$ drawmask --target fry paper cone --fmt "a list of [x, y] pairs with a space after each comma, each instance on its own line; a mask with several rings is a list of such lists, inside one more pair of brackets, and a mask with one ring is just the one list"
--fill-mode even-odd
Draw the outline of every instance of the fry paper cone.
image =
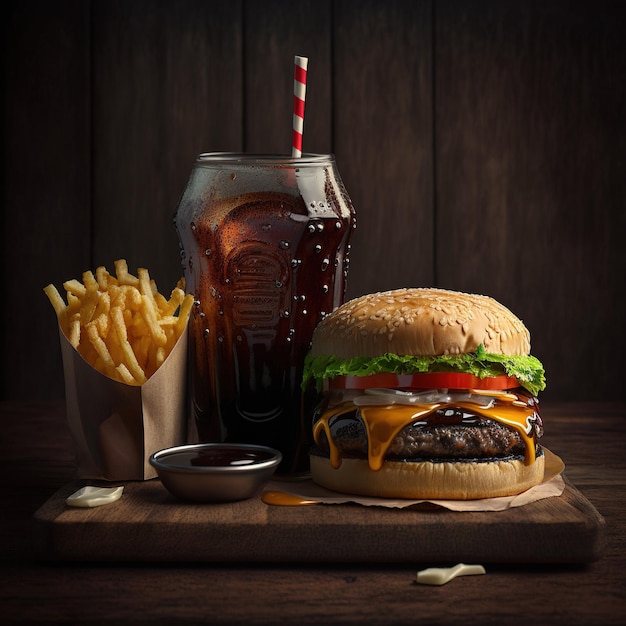
[[59, 328], [65, 379], [66, 407], [68, 425], [75, 447], [78, 477], [114, 481], [146, 480], [156, 477], [156, 472], [149, 463], [149, 455], [161, 449], [187, 443], [186, 373], [187, 355], [187, 328], [182, 334], [168, 357], [143, 386], [133, 386], [115, 381], [100, 373], [82, 358]]

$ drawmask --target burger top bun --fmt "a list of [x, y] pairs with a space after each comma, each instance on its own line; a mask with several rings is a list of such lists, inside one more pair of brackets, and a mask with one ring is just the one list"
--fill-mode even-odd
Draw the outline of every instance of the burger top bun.
[[523, 323], [508, 309], [490, 297], [432, 288], [408, 288], [370, 294], [348, 301], [322, 320], [314, 332], [311, 351], [312, 356], [331, 355], [345, 359], [360, 356], [378, 356], [388, 353], [403, 355], [432, 356], [473, 352], [482, 344], [487, 352], [516, 356], [530, 355], [530, 333]]

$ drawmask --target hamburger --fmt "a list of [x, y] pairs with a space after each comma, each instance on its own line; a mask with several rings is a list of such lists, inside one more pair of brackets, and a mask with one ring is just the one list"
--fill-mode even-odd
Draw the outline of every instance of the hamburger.
[[368, 496], [419, 499], [475, 499], [515, 495], [543, 481], [545, 455], [537, 440], [544, 434], [536, 395], [546, 387], [543, 364], [530, 354], [530, 335], [527, 327], [511, 311], [490, 297], [432, 288], [412, 288], [369, 294], [347, 302], [325, 317], [315, 329], [305, 364], [303, 386], [314, 386], [322, 398], [313, 415], [313, 443], [310, 453], [312, 481], [334, 491]]

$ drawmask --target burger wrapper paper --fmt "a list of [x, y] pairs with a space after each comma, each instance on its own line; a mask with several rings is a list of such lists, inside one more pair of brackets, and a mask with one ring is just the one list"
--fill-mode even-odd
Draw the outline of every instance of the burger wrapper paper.
[[118, 382], [102, 374], [88, 363], [74, 348], [59, 327], [65, 382], [67, 423], [74, 443], [78, 478], [110, 481], [152, 480], [157, 474], [148, 461], [151, 454], [164, 448], [186, 443], [188, 432], [186, 400], [187, 328], [183, 333], [167, 358], [154, 374], [141, 386], [133, 386]]
[[545, 461], [545, 469], [543, 482], [516, 496], [499, 497], [471, 500], [417, 500], [368, 497], [337, 493], [319, 486], [309, 480], [301, 483], [293, 484], [275, 481], [267, 490], [280, 491], [297, 497], [325, 504], [333, 504], [354, 503], [366, 506], [380, 506], [390, 508], [406, 508], [420, 504], [429, 503], [453, 511], [502, 511], [510, 508], [523, 506], [535, 501], [551, 497], [558, 497], [563, 493], [565, 485], [562, 475], [564, 468], [564, 463], [558, 456], [544, 447]]

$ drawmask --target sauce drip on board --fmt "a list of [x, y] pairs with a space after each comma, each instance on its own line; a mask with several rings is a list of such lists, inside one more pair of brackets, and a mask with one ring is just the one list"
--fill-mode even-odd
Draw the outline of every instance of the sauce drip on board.
[[282, 492], [272, 491], [268, 491], [263, 494], [261, 499], [265, 504], [281, 506], [301, 506], [318, 504], [318, 502], [314, 500], [309, 500], [293, 494]]

